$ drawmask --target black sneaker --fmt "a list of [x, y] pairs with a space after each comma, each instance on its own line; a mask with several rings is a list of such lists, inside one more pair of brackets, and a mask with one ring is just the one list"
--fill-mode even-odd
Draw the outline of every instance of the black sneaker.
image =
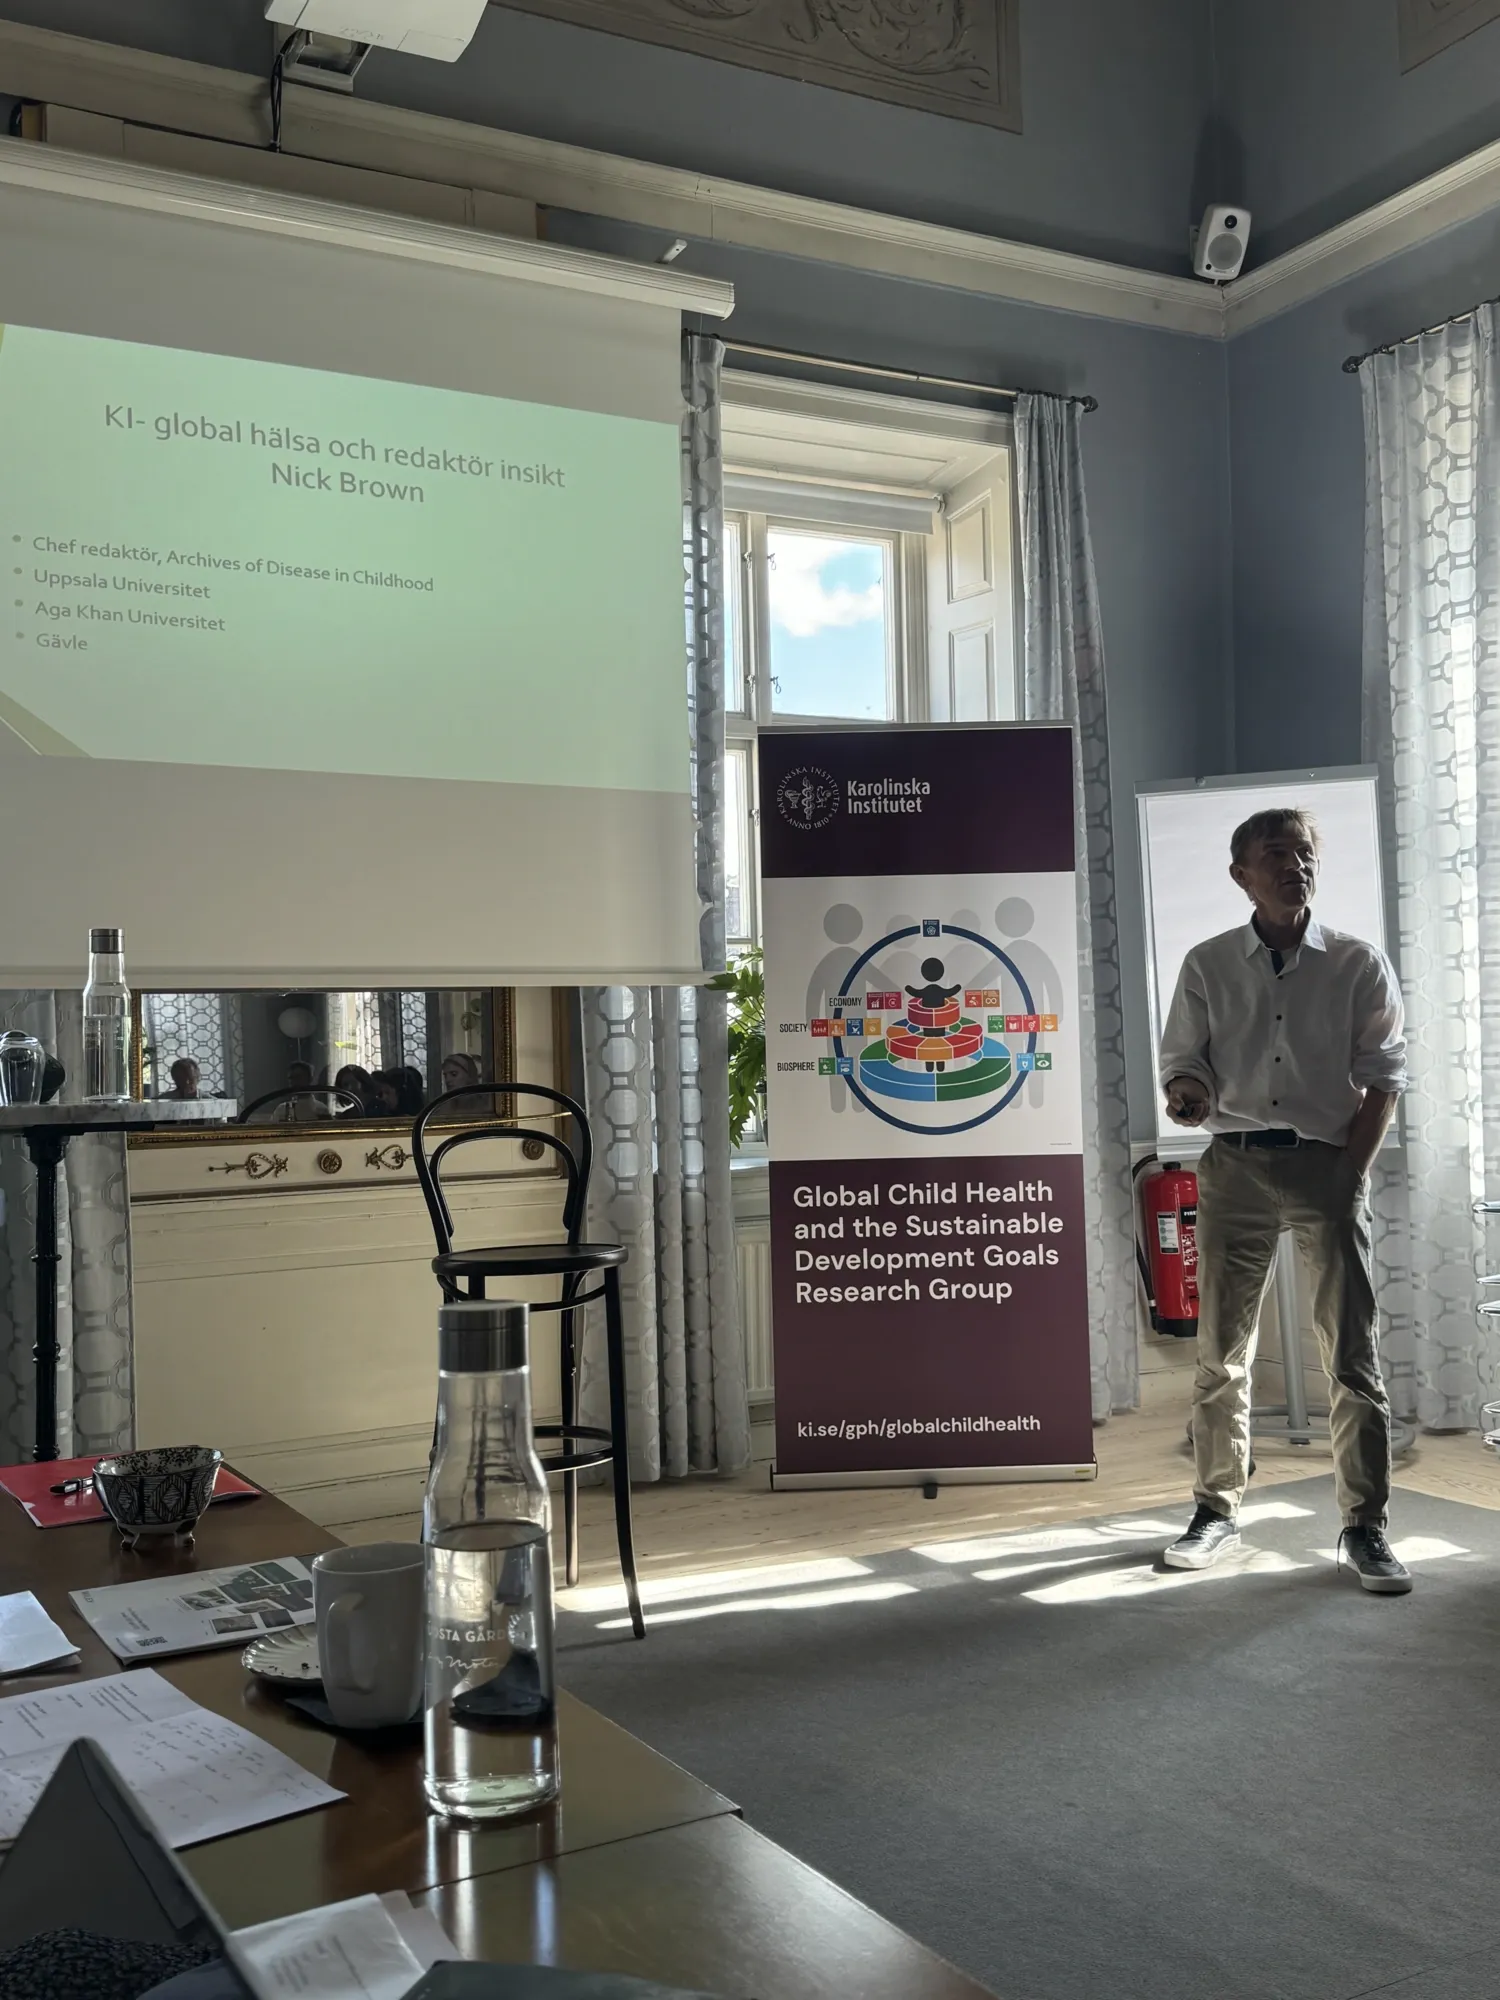
[[1410, 1573], [1394, 1554], [1382, 1529], [1373, 1525], [1357, 1525], [1343, 1529], [1338, 1546], [1338, 1562], [1341, 1568], [1346, 1561], [1357, 1574], [1363, 1589], [1379, 1594], [1405, 1594], [1411, 1590], [1413, 1581]]
[[1163, 1561], [1167, 1566], [1180, 1569], [1197, 1570], [1209, 1567], [1227, 1551], [1238, 1547], [1241, 1541], [1236, 1521], [1217, 1514], [1205, 1506], [1199, 1505], [1186, 1532], [1163, 1552]]

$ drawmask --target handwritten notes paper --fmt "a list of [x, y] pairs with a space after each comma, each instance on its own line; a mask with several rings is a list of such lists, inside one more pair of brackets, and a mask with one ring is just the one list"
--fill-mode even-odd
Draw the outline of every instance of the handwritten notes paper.
[[282, 2000], [282, 1996], [319, 1996], [319, 2000], [400, 2000], [436, 1961], [459, 1957], [453, 1945], [429, 1911], [415, 1908], [405, 1894], [395, 1891], [382, 1896], [368, 1895], [239, 1931], [235, 1935], [262, 2000]]
[[143, 1670], [0, 1700], [0, 1842], [13, 1842], [68, 1744], [84, 1736], [97, 1740], [166, 1841], [178, 1848], [329, 1803], [345, 1796], [239, 1725], [200, 1706], [151, 1670]]

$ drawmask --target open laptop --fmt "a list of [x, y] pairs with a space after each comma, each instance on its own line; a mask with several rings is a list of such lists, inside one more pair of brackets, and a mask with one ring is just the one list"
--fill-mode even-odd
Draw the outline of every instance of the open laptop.
[[215, 1914], [95, 1742], [82, 1738], [68, 1747], [0, 1867], [0, 1958], [34, 1942], [38, 1992], [47, 1990], [49, 1953], [54, 1955], [51, 1990], [76, 1992], [79, 2000], [87, 2000], [87, 1987], [74, 1985], [67, 1957], [75, 1942], [47, 1944], [48, 1935], [64, 1931], [143, 1945], [195, 1947], [211, 1954], [201, 1967], [149, 1983], [141, 1990], [165, 2000], [253, 2000], [254, 1990], [239, 1952]]

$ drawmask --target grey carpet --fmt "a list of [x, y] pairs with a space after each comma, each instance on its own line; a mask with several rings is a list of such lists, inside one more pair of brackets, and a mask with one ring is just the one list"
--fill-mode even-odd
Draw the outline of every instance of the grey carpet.
[[[776, 1596], [900, 1583], [912, 1587], [887, 1599], [773, 1609], [740, 1592], [755, 1607], [665, 1623], [665, 1610], [705, 1611], [713, 1598], [662, 1607], [644, 1644], [601, 1625], [619, 1613], [565, 1614], [558, 1625], [562, 1684], [737, 1801], [749, 1821], [1009, 2000], [1483, 2000], [1500, 1990], [1500, 1513], [1401, 1493], [1392, 1539], [1416, 1542], [1412, 1596], [1376, 1599], [1325, 1560], [1338, 1528], [1327, 1477], [1251, 1492], [1270, 1515], [1247, 1528], [1244, 1567], [1179, 1581], [1151, 1565], [1165, 1536], [1141, 1522], [1185, 1520], [1185, 1514], [1113, 1517], [1106, 1538], [1038, 1550], [1024, 1533], [992, 1538], [994, 1553], [948, 1564], [909, 1552], [860, 1560], [867, 1576], [771, 1590]], [[982, 1581], [978, 1570], [1027, 1571]]]

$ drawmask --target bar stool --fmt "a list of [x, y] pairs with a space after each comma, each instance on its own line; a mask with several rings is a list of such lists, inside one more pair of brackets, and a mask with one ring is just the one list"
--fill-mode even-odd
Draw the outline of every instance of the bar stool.
[[[531, 1311], [561, 1314], [562, 1422], [535, 1426], [536, 1437], [560, 1442], [562, 1450], [540, 1456], [543, 1469], [563, 1475], [565, 1578], [570, 1586], [578, 1581], [577, 1474], [581, 1470], [608, 1463], [612, 1468], [617, 1539], [632, 1627], [637, 1638], [646, 1636], [633, 1549], [623, 1322], [618, 1276], [629, 1255], [621, 1245], [581, 1242], [593, 1156], [592, 1133], [582, 1104], [551, 1087], [508, 1082], [465, 1084], [436, 1097], [414, 1120], [412, 1156], [438, 1247], [432, 1264], [445, 1300], [484, 1299], [487, 1281], [552, 1275], [560, 1279], [560, 1298], [531, 1305]], [[496, 1137], [537, 1144], [556, 1154], [565, 1174], [564, 1242], [454, 1250], [452, 1215], [441, 1184], [444, 1165], [458, 1147]], [[608, 1430], [577, 1424], [578, 1310], [600, 1297], [604, 1300], [610, 1423]], [[489, 1099], [492, 1113], [499, 1099], [532, 1098], [554, 1105], [572, 1121], [572, 1144], [550, 1129], [489, 1115], [449, 1131], [429, 1149], [426, 1128], [440, 1110], [463, 1098]], [[596, 1274], [600, 1281], [591, 1291], [582, 1288]]]

